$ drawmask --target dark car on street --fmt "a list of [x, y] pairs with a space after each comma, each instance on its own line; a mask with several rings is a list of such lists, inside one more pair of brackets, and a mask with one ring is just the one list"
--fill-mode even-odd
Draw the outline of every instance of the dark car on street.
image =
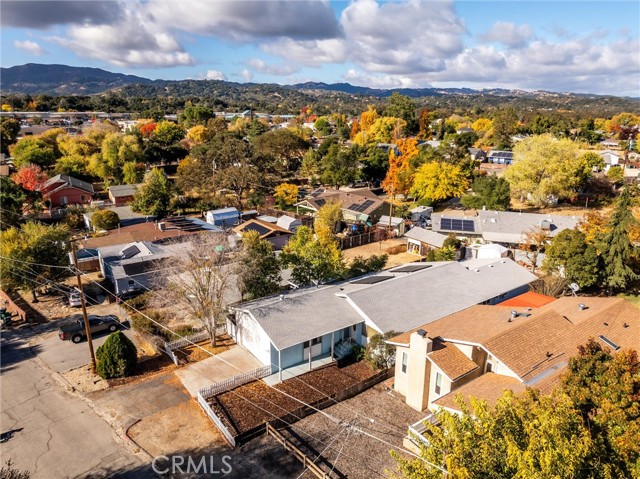
[[[74, 343], [79, 343], [85, 339], [86, 335], [83, 316], [77, 315], [63, 322], [59, 328], [59, 336], [61, 340], [70, 340]], [[106, 331], [113, 332], [117, 330], [121, 327], [121, 323], [118, 317], [114, 315], [99, 316], [97, 315], [88, 315], [90, 330], [92, 334], [99, 332]]]

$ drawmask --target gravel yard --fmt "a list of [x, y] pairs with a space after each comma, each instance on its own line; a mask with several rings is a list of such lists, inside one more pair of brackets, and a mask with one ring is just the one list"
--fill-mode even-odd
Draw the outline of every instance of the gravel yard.
[[[394, 446], [401, 447], [408, 426], [424, 418], [425, 413], [416, 411], [408, 406], [401, 397], [394, 395], [381, 383], [352, 398], [327, 408], [323, 412], [350, 424], [367, 433], [380, 439], [375, 439], [354, 429], [345, 429], [323, 414], [315, 413], [297, 422], [290, 428], [285, 429], [280, 432], [303, 451], [333, 478], [344, 477], [351, 479], [368, 479], [378, 477], [389, 477], [388, 472], [395, 472], [396, 464], [390, 453]], [[299, 478], [310, 479], [315, 477], [311, 472], [307, 471]], [[392, 445], [385, 444], [381, 440]]]

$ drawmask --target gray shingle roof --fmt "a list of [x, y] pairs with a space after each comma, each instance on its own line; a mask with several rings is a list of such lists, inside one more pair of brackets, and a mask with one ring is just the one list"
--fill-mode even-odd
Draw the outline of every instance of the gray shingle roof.
[[402, 332], [430, 322], [455, 312], [491, 299], [511, 290], [524, 286], [538, 278], [509, 259], [504, 259], [487, 266], [469, 270], [463, 264], [455, 262], [446, 263], [379, 283], [349, 294], [347, 295], [382, 332], [394, 331]]
[[497, 211], [484, 211], [482, 210], [478, 212], [478, 225], [482, 233], [483, 238], [490, 241], [512, 243], [519, 243], [523, 241], [526, 233], [540, 226], [543, 220], [549, 220], [551, 224], [551, 228], [549, 231], [549, 236], [553, 237], [562, 230], [575, 228], [580, 221], [580, 217], [569, 216], [549, 215], [530, 213], [525, 213]]
[[239, 305], [237, 309], [250, 312], [255, 319], [265, 331], [277, 349], [282, 350], [300, 343], [364, 321], [349, 304], [346, 299], [337, 297], [335, 293], [340, 290], [335, 286], [320, 286], [296, 291], [282, 295], [282, 300], [278, 296]]
[[443, 246], [444, 241], [449, 237], [446, 235], [419, 227], [413, 227], [412, 229], [405, 233], [405, 237], [413, 239], [429, 245], [434, 246], [439, 248]]
[[119, 185], [111, 186], [109, 189], [110, 194], [114, 197], [121, 197], [134, 196], [136, 189], [139, 185], [135, 184], [129, 185]]
[[276, 348], [280, 350], [323, 335], [361, 322], [365, 319], [358, 311], [362, 311], [379, 330], [403, 332], [490, 299], [532, 282], [536, 277], [512, 261], [504, 259], [484, 267], [469, 271], [462, 263], [450, 262], [431, 263], [432, 267], [411, 273], [395, 273], [391, 270], [379, 273], [393, 278], [374, 284], [354, 284], [350, 282], [301, 289], [279, 296], [265, 298], [237, 305], [235, 309], [249, 312], [265, 331]]
[[93, 185], [91, 184], [75, 178], [68, 175], [56, 175], [45, 182], [41, 189], [48, 188], [48, 187], [57, 183], [65, 183], [70, 186], [74, 187], [93, 194], [94, 192]]

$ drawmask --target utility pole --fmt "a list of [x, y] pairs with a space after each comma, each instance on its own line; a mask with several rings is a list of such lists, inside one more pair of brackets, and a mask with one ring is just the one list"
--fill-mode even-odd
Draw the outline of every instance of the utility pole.
[[80, 296], [86, 334], [90, 353], [91, 363], [91, 372], [95, 375], [96, 369], [96, 363], [90, 328], [86, 307], [80, 269], [79, 271], [74, 241], [72, 238], [71, 243], [71, 249], [73, 257], [75, 273], [77, 280]]
[[389, 239], [391, 237], [392, 227], [392, 219], [394, 195], [394, 184], [392, 180], [391, 186], [391, 190], [390, 192], [391, 196], [390, 209], [389, 214], [388, 235]]

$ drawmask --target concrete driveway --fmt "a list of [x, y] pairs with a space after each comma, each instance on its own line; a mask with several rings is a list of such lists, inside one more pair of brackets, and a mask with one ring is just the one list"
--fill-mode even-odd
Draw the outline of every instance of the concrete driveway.
[[185, 388], [193, 397], [197, 397], [197, 390], [210, 385], [215, 382], [220, 382], [239, 374], [264, 366], [249, 351], [240, 346], [236, 346], [231, 349], [201, 361], [194, 363], [175, 371], [175, 373], [181, 380]]
[[[70, 341], [63, 341], [59, 339], [57, 331], [42, 336], [33, 341], [32, 345], [39, 345], [39, 352], [38, 356], [54, 371], [60, 373], [64, 372], [89, 364], [90, 360], [89, 350], [87, 341], [85, 340], [80, 343], [75, 344]], [[105, 342], [109, 334], [107, 331], [93, 334], [93, 345], [95, 350]], [[131, 331], [123, 329], [121, 329], [127, 337], [133, 341], [133, 335]]]

